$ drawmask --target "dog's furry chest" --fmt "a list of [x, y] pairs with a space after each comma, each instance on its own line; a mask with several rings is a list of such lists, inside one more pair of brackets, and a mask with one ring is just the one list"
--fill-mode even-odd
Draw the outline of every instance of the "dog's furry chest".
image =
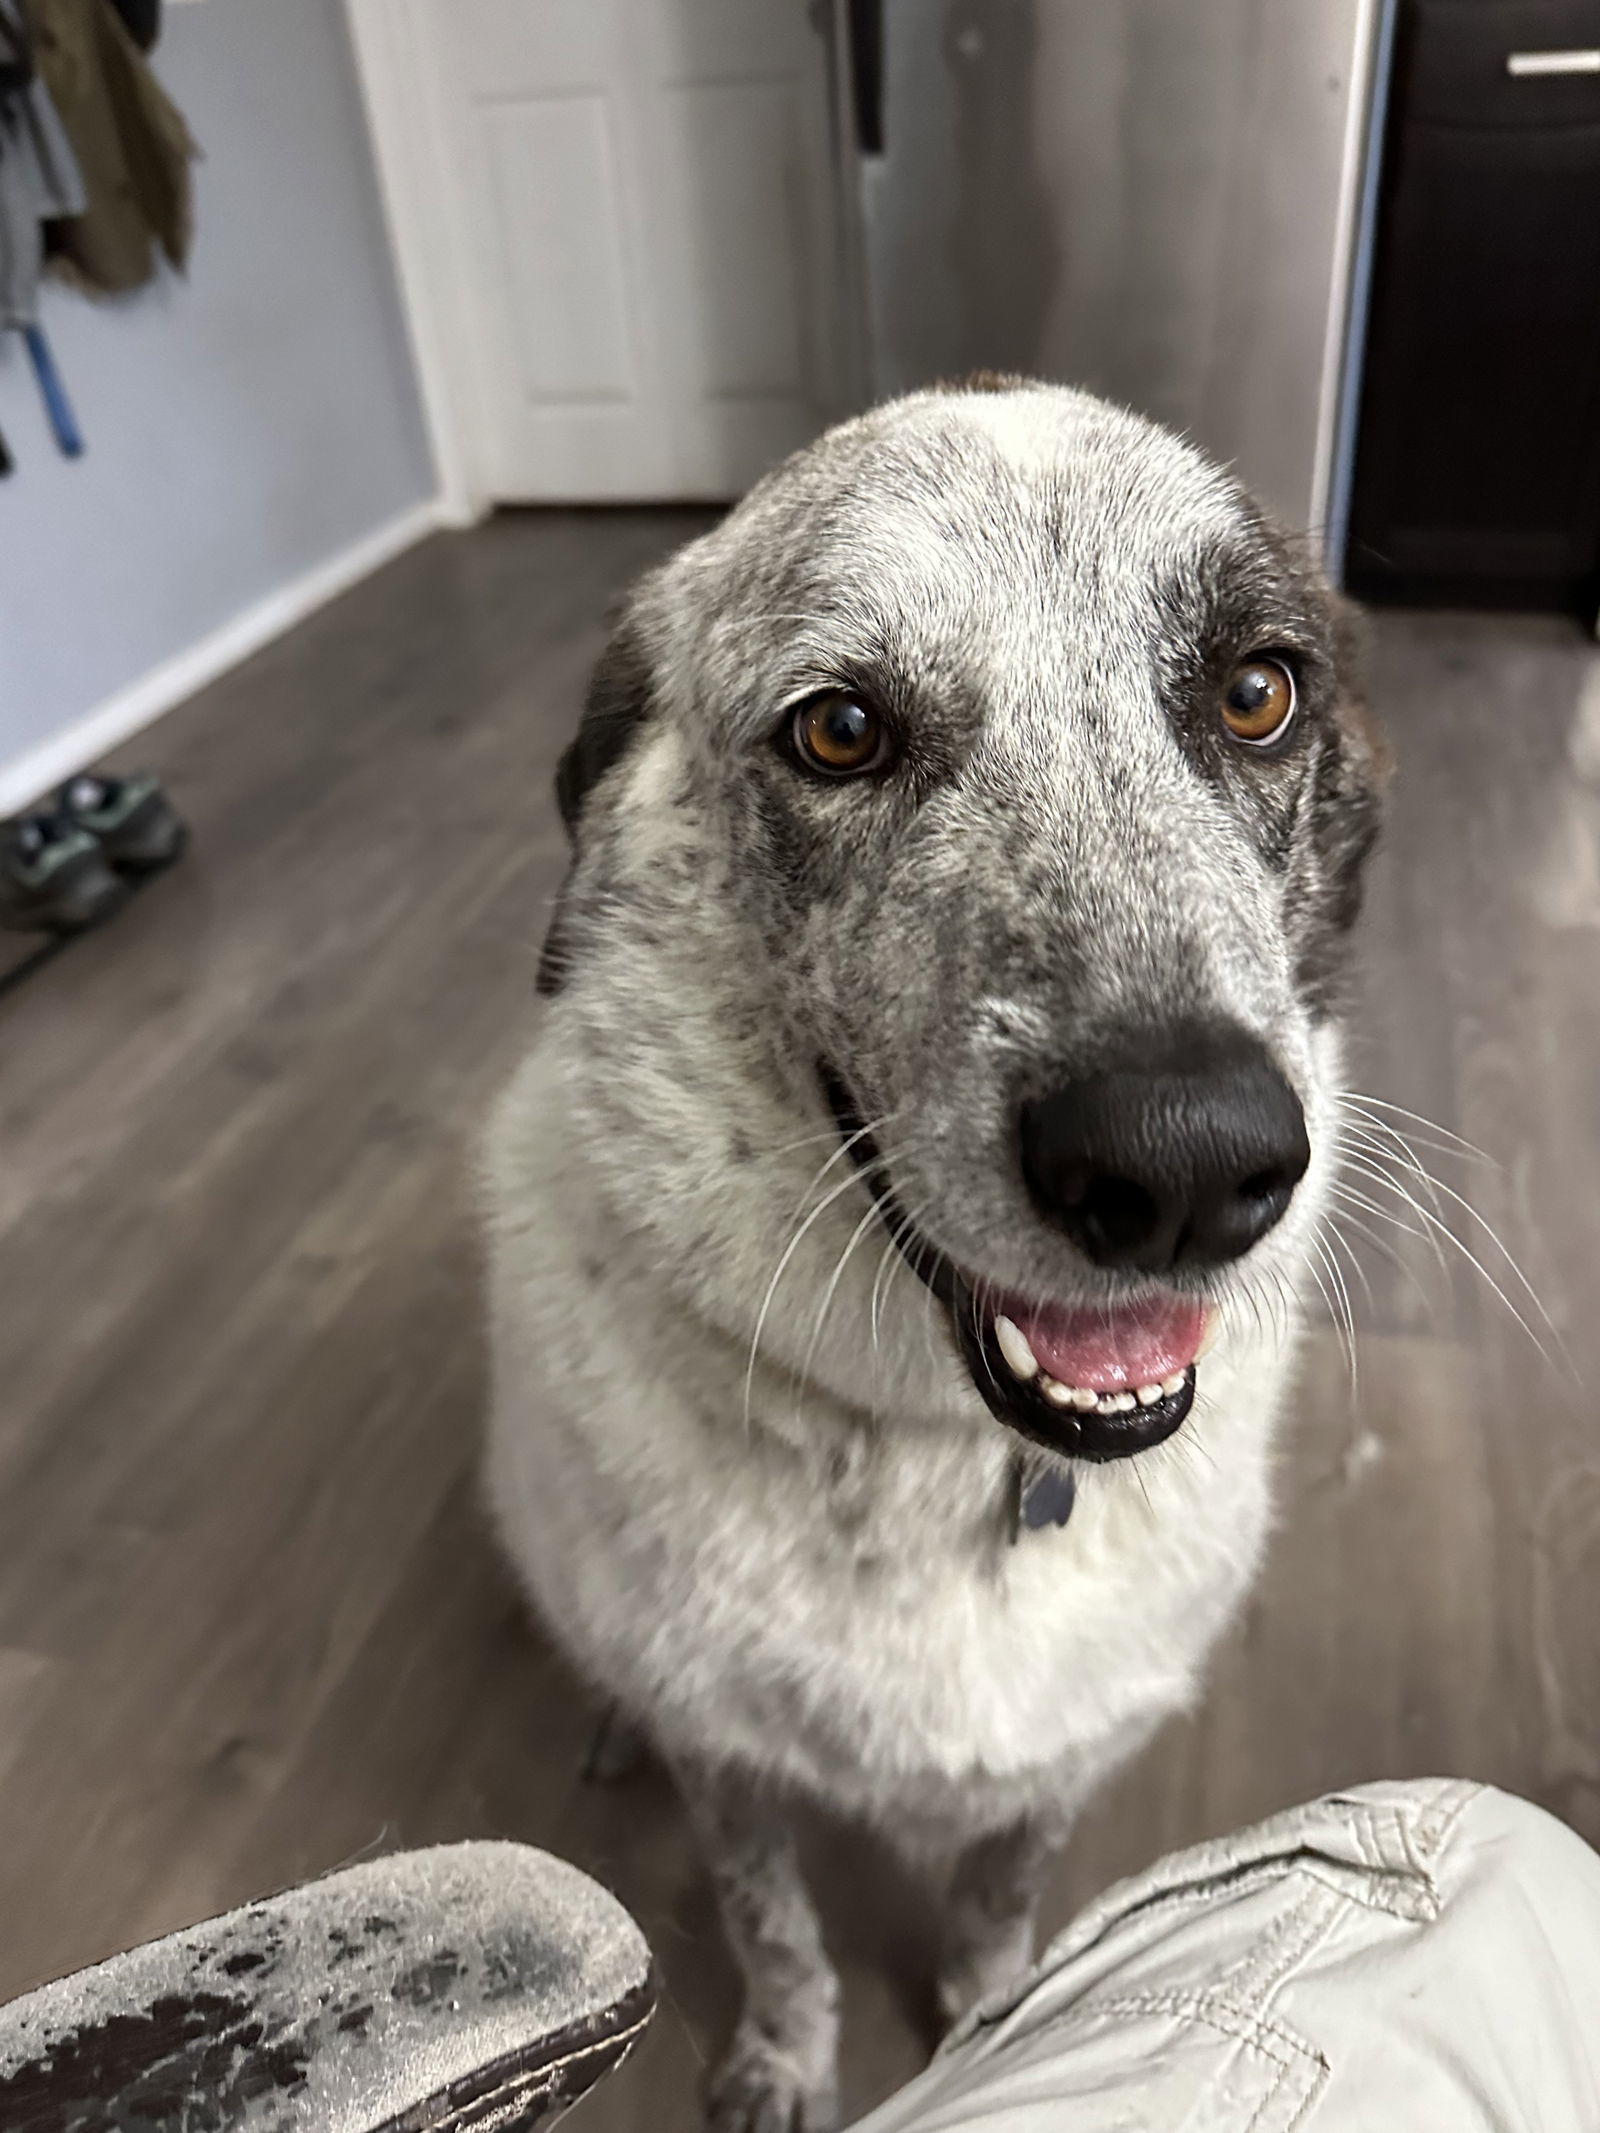
[[[510, 1553], [538, 1606], [577, 1663], [682, 1759], [736, 1760], [881, 1824], [985, 1825], [1062, 1802], [1194, 1691], [1203, 1659], [1255, 1566], [1267, 1516], [1267, 1431], [1288, 1348], [1247, 1342], [1211, 1371], [1195, 1424], [1209, 1445], [1152, 1455], [1136, 1478], [1118, 1468], [1086, 1469], [1071, 1522], [1009, 1541], [1004, 1511], [1017, 1444], [968, 1392], [952, 1407], [914, 1401], [868, 1428], [843, 1395], [810, 1381], [801, 1412], [793, 1370], [774, 1370], [748, 1429], [742, 1421], [748, 1348], [687, 1307], [650, 1240], [634, 1245], [587, 1174], [578, 1137], [552, 1130], [561, 1108], [548, 1061], [532, 1061], [499, 1117], [490, 1170], [496, 1390], [490, 1445], [490, 1495]], [[818, 1228], [816, 1282], [824, 1286], [836, 1246]], [[875, 1352], [866, 1344], [858, 1383], [870, 1389]], [[902, 1368], [924, 1348], [917, 1323]]]
[[[1007, 1491], [991, 1460], [949, 1461], [950, 1503], [932, 1501], [925, 1473], [879, 1487], [869, 1528], [842, 1532], [827, 1525], [827, 1506], [815, 1500], [799, 1526], [778, 1495], [766, 1514], [730, 1504], [687, 1557], [674, 1549], [675, 1619], [660, 1628], [650, 1684], [662, 1724], [691, 1750], [706, 1739], [855, 1813], [970, 1819], [986, 1793], [996, 1820], [1074, 1791], [1078, 1769], [1190, 1697], [1204, 1655], [1256, 1557], [1249, 1516], [1159, 1552], [1132, 1530], [1118, 1502], [1089, 1476], [1072, 1523], [1009, 1540], [993, 1512]], [[977, 1468], [989, 1503], [977, 1523], [960, 1506]]]
[[[1012, 1445], [986, 1420], [975, 1444], [888, 1443], [830, 1488], [783, 1446], [704, 1438], [658, 1382], [648, 1432], [626, 1454], [596, 1417], [500, 1407], [491, 1470], [499, 1520], [538, 1605], [580, 1666], [645, 1721], [671, 1754], [736, 1759], [847, 1812], [910, 1832], [1003, 1821], [1069, 1801], [1089, 1770], [1190, 1698], [1206, 1653], [1255, 1564], [1266, 1515], [1265, 1471], [1245, 1471], [1224, 1491], [1210, 1469], [1173, 1467], [1150, 1497], [1090, 1471], [1068, 1526], [1009, 1537], [1004, 1519]], [[635, 1411], [646, 1397], [642, 1370], [634, 1397], [607, 1401], [608, 1417]]]

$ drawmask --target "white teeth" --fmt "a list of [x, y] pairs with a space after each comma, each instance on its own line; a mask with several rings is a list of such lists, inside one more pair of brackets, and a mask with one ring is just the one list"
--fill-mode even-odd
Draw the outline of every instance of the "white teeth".
[[[1140, 1406], [1148, 1407], [1179, 1392], [1187, 1382], [1187, 1372], [1180, 1372], [1159, 1383], [1148, 1384], [1133, 1390], [1099, 1393], [1091, 1389], [1070, 1387], [1037, 1370], [1039, 1390], [1052, 1405], [1086, 1413], [1094, 1410], [1106, 1415], [1125, 1414]], [[1000, 1319], [996, 1327], [1009, 1323]]]
[[1218, 1314], [1214, 1311], [1208, 1311], [1205, 1316], [1202, 1334], [1196, 1353], [1196, 1360], [1203, 1358], [1210, 1353], [1215, 1344], [1218, 1331]]
[[1040, 1380], [1040, 1389], [1047, 1400], [1052, 1404], [1063, 1408], [1070, 1407], [1081, 1412], [1093, 1411], [1100, 1403], [1100, 1396], [1091, 1390], [1066, 1386], [1044, 1374]]
[[1040, 1375], [1040, 1367], [1026, 1338], [1019, 1328], [1006, 1316], [998, 1315], [994, 1322], [996, 1338], [1006, 1365], [1017, 1379], [1027, 1382]]

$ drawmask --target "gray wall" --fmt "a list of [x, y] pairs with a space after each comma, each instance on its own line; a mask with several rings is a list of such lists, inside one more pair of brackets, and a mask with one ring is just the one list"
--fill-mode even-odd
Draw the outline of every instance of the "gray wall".
[[19, 337], [0, 334], [0, 423], [19, 467], [0, 487], [0, 765], [13, 761], [138, 677], [433, 491], [434, 485], [340, 0], [211, 0], [169, 8], [154, 63], [206, 153], [196, 172], [198, 235], [190, 274], [107, 305], [51, 290], [43, 316], [89, 443], [83, 460], [63, 461], [49, 439]]

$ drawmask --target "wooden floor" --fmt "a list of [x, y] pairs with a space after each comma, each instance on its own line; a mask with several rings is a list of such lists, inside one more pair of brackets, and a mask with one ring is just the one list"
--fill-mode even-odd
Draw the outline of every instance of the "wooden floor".
[[[606, 1877], [643, 1919], [671, 1993], [648, 2051], [587, 2112], [592, 2129], [687, 2130], [698, 2064], [729, 2018], [731, 1979], [673, 1799], [657, 1777], [598, 1794], [575, 1782], [590, 1715], [523, 1619], [476, 1516], [472, 1472], [484, 1370], [464, 1153], [483, 1105], [531, 1027], [535, 951], [561, 853], [547, 785], [615, 586], [699, 523], [686, 513], [513, 516], [418, 549], [168, 720], [143, 743], [197, 826], [193, 861], [0, 1003], [0, 1994], [240, 1899], [379, 1849], [492, 1831], [547, 1844]], [[1367, 1252], [1356, 1398], [1331, 1331], [1315, 1338], [1285, 1476], [1283, 1525], [1266, 1579], [1216, 1669], [1210, 1696], [1090, 1818], [1052, 1889], [1052, 1918], [1155, 1853], [1335, 1785], [1385, 1773], [1464, 1772], [1528, 1792], [1600, 1842], [1600, 1441], [1589, 1396], [1539, 1352], [1451, 1245], [1443, 1265], [1402, 1235], [1403, 1270]], [[1600, 656], [1556, 621], [1388, 617], [1377, 630], [1372, 681], [1403, 766], [1371, 910], [1354, 1081], [1481, 1144], [1494, 1164], [1440, 1157], [1439, 1173], [1509, 1239], [1566, 1343], [1577, 1379], [1600, 1385]], [[921, 2049], [891, 1969], [915, 1956], [916, 1920], [884, 1890], [831, 1908], [849, 1976], [849, 2099], [859, 2106], [916, 2066]], [[1446, 1198], [1460, 1236], [1519, 1301], [1483, 1233]]]

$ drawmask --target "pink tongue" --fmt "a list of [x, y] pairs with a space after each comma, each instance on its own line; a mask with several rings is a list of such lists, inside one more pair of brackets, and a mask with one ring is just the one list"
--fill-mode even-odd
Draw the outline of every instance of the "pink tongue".
[[1046, 1303], [999, 1306], [1021, 1327], [1043, 1371], [1063, 1384], [1103, 1392], [1130, 1390], [1161, 1381], [1188, 1368], [1195, 1359], [1204, 1330], [1205, 1306], [1186, 1297], [1156, 1296], [1126, 1305], [1071, 1307]]

